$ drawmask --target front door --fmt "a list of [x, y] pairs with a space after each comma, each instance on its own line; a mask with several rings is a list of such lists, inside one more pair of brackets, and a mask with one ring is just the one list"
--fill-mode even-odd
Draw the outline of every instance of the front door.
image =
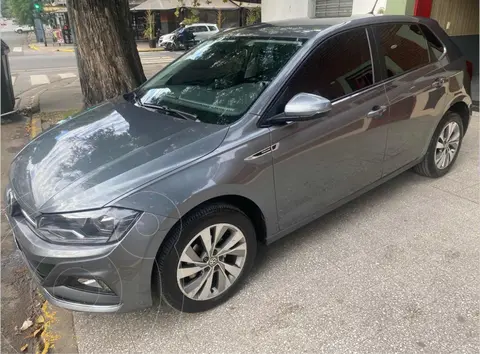
[[383, 122], [388, 104], [383, 85], [376, 84], [367, 32], [363, 27], [336, 35], [328, 39], [317, 48], [286, 85], [270, 115], [281, 112], [290, 98], [301, 92], [313, 93], [331, 99], [334, 108], [327, 116], [311, 121], [294, 123], [283, 126], [271, 128], [272, 143], [275, 148], [273, 153], [275, 184], [279, 225], [282, 230], [316, 214], [320, 214], [330, 206], [376, 181], [381, 177], [386, 139], [386, 128]]

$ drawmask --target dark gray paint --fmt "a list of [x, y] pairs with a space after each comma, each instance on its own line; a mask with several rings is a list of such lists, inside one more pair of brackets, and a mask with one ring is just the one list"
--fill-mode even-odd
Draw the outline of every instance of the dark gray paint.
[[[37, 277], [51, 303], [74, 310], [107, 312], [132, 310], [152, 305], [151, 276], [157, 252], [168, 232], [183, 215], [203, 202], [227, 196], [241, 197], [257, 206], [265, 223], [267, 244], [277, 239], [409, 168], [421, 159], [439, 120], [454, 103], [470, 108], [469, 85], [464, 58], [434, 21], [400, 16], [367, 17], [362, 18], [290, 21], [281, 27], [265, 24], [231, 32], [236, 34], [261, 32], [281, 36], [288, 33], [311, 38], [298, 52], [242, 118], [231, 126], [217, 126], [179, 120], [137, 108], [119, 98], [87, 112], [41, 135], [24, 148], [13, 162], [10, 173], [11, 184], [23, 208], [34, 215], [44, 212], [64, 212], [90, 209], [110, 205], [144, 211], [137, 223], [120, 242], [111, 245], [81, 246], [57, 245], [41, 240], [22, 216], [8, 216], [19, 246], [31, 265], [44, 261], [54, 267], [45, 279]], [[331, 112], [320, 119], [277, 127], [266, 126], [267, 108], [309, 54], [327, 38], [346, 29], [392, 22], [423, 22], [435, 31], [448, 49], [440, 65], [433, 64], [388, 81], [381, 81], [372, 87], [334, 102]], [[78, 276], [94, 274], [114, 290], [115, 296], [102, 296], [99, 303], [89, 295], [66, 287], [63, 280], [67, 274]], [[388, 105], [389, 110], [376, 119], [367, 117], [375, 105]], [[429, 86], [438, 75], [447, 79], [440, 89]], [[249, 157], [274, 145], [273, 152], [254, 159]], [[405, 104], [432, 96], [430, 105]], [[374, 73], [378, 74], [377, 59]]]

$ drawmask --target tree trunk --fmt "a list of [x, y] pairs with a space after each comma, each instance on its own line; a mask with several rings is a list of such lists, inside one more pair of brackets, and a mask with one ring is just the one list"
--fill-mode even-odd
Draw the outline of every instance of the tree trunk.
[[128, 0], [67, 0], [69, 17], [74, 29], [76, 38], [78, 71], [85, 104], [89, 106], [130, 91], [137, 87], [146, 80], [143, 70], [131, 27]]

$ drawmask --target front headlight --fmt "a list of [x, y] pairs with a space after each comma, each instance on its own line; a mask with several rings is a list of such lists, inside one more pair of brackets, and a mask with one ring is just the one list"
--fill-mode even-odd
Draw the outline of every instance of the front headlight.
[[113, 242], [119, 240], [130, 228], [139, 216], [139, 212], [126, 209], [112, 208], [106, 208], [102, 209], [89, 211], [58, 214], [43, 214], [37, 220], [37, 228], [42, 236], [53, 242], [73, 244], [71, 243], [100, 243]]

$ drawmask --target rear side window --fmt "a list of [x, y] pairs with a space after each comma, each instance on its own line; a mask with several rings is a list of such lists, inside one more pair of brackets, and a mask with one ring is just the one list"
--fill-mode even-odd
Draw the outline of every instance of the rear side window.
[[214, 26], [208, 26], [209, 30], [211, 31], [215, 31], [218, 29]]
[[348, 31], [334, 36], [326, 40], [307, 60], [301, 67], [289, 83], [287, 100], [297, 94], [302, 92], [311, 93], [322, 96], [330, 100], [334, 100], [373, 85], [373, 70], [369, 44], [365, 29], [360, 28]]
[[195, 28], [195, 32], [207, 32], [208, 30], [206, 26], [196, 26]]
[[390, 24], [375, 26], [380, 43], [380, 54], [383, 58], [385, 62], [388, 78], [393, 77], [422, 66], [429, 64], [430, 60], [429, 55], [428, 44], [419, 27], [413, 24]]
[[423, 25], [419, 25], [426, 39], [431, 50], [432, 56], [431, 60], [432, 62], [437, 60], [443, 55], [444, 51], [444, 46], [440, 41], [427, 26]]

